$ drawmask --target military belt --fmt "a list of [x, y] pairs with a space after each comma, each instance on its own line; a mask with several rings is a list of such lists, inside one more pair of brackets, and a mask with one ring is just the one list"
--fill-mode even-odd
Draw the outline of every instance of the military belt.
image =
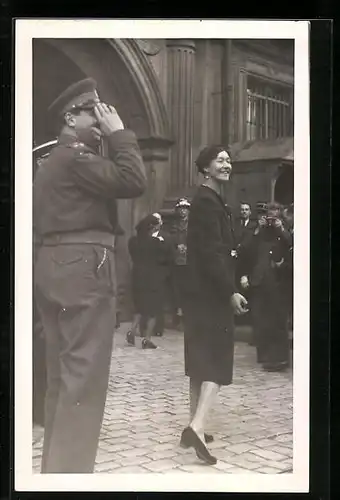
[[89, 244], [98, 245], [106, 247], [113, 249], [115, 248], [115, 235], [105, 232], [99, 231], [95, 231], [89, 230], [91, 231], [68, 232], [62, 233], [55, 233], [47, 235], [42, 238], [42, 245], [45, 246], [71, 245], [74, 244]]

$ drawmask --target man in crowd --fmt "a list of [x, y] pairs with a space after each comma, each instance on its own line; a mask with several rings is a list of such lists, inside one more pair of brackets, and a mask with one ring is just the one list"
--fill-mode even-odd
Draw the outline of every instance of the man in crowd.
[[190, 208], [190, 201], [186, 198], [179, 198], [176, 203], [175, 208], [175, 215], [176, 217], [173, 228], [172, 237], [174, 248], [174, 263], [172, 277], [173, 290], [174, 312], [173, 323], [176, 328], [180, 324], [183, 313], [183, 302], [185, 299], [185, 292], [188, 279], [187, 274], [187, 233], [188, 219]]
[[[70, 86], [50, 107], [51, 118], [60, 123], [58, 143], [36, 174], [33, 193], [35, 229], [41, 240], [35, 267], [35, 297], [46, 341], [47, 391], [45, 405], [45, 428], [42, 467], [42, 473], [89, 473], [93, 472], [106, 397], [116, 315], [116, 279], [114, 263], [115, 234], [117, 226], [117, 213], [113, 206], [117, 198], [134, 198], [140, 196], [146, 188], [146, 175], [135, 133], [126, 129], [116, 109], [100, 101], [96, 89], [96, 82], [90, 78]], [[107, 141], [109, 159], [98, 154], [102, 137]]]
[[280, 371], [287, 368], [289, 360], [289, 348], [287, 324], [287, 311], [285, 305], [285, 289], [282, 277], [282, 267], [286, 261], [291, 243], [291, 234], [285, 229], [280, 210], [280, 205], [273, 203], [268, 205], [267, 214], [259, 219], [258, 225], [244, 255], [245, 268], [244, 266], [245, 275], [241, 277], [241, 284], [245, 290], [250, 287], [252, 302], [252, 314], [254, 329], [254, 335], [257, 351], [258, 362], [262, 364], [264, 369], [268, 371]]
[[237, 235], [237, 240], [238, 245], [242, 245], [247, 243], [252, 235], [256, 227], [256, 221], [252, 220], [251, 217], [252, 212], [250, 203], [246, 202], [241, 202], [240, 207], [240, 217], [238, 222]]
[[[247, 265], [246, 258], [247, 260], [247, 248], [255, 231], [257, 224], [256, 220], [251, 219], [252, 212], [250, 203], [243, 201], [240, 205], [240, 214], [239, 218], [236, 222], [235, 232], [236, 240], [237, 261], [236, 272], [237, 283], [240, 283], [241, 278], [245, 273], [245, 269]], [[251, 314], [250, 312], [241, 316], [237, 316], [235, 319], [238, 324], [243, 324], [251, 322]], [[248, 302], [248, 307], [251, 307], [251, 294], [249, 289], [241, 289], [241, 293], [244, 295]], [[253, 335], [250, 340], [250, 345], [254, 345]]]

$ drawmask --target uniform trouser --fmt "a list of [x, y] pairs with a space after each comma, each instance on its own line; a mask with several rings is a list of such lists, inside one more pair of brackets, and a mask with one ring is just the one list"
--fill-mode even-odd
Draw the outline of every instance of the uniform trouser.
[[271, 363], [288, 362], [289, 348], [287, 322], [287, 310], [286, 305], [280, 285], [276, 283], [269, 286], [265, 285], [256, 287], [252, 289], [252, 315], [254, 330], [254, 338], [257, 350], [258, 361]]
[[106, 398], [116, 316], [115, 305], [115, 276], [113, 252], [98, 245], [82, 245], [41, 247], [35, 268], [36, 300], [44, 330], [46, 342], [47, 390], [45, 402], [45, 429], [42, 465], [42, 473], [89, 473], [93, 471]]

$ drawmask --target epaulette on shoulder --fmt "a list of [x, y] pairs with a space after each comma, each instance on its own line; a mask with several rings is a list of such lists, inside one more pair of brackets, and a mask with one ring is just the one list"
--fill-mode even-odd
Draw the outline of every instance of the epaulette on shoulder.
[[89, 158], [95, 155], [94, 151], [89, 147], [83, 143], [78, 141], [76, 141], [69, 144], [70, 149], [71, 148], [76, 152], [77, 156], [85, 157], [89, 157]]
[[88, 151], [88, 149], [84, 143], [77, 141], [76, 141], [69, 144], [67, 145], [73, 149], [80, 151]]

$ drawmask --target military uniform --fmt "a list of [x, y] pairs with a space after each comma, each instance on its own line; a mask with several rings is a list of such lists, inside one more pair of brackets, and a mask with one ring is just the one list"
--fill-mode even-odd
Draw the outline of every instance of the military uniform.
[[[128, 130], [118, 130], [108, 137], [109, 158], [101, 157], [97, 151], [68, 135], [62, 134], [52, 152], [37, 173], [34, 184], [34, 225], [42, 241], [35, 268], [35, 297], [44, 330], [46, 342], [47, 392], [45, 404], [45, 430], [42, 467], [42, 473], [89, 473], [93, 471], [106, 397], [112, 348], [113, 335], [116, 319], [116, 282], [114, 260], [115, 235], [113, 229], [118, 226], [115, 213], [112, 209], [116, 198], [133, 198], [142, 194], [146, 186], [146, 176], [135, 134]], [[69, 102], [69, 110], [95, 101], [94, 80], [87, 80], [74, 86], [63, 95], [58, 104], [63, 113], [68, 109], [64, 102]]]
[[256, 345], [258, 362], [270, 369], [285, 367], [289, 360], [289, 352], [287, 322], [287, 308], [285, 304], [284, 284], [282, 277], [283, 270], [275, 265], [287, 258], [291, 241], [290, 234], [285, 230], [281, 231], [275, 228], [262, 228], [259, 233], [254, 235], [248, 247], [244, 272], [248, 275], [251, 288], [252, 306], [252, 315], [254, 330], [254, 338]]

